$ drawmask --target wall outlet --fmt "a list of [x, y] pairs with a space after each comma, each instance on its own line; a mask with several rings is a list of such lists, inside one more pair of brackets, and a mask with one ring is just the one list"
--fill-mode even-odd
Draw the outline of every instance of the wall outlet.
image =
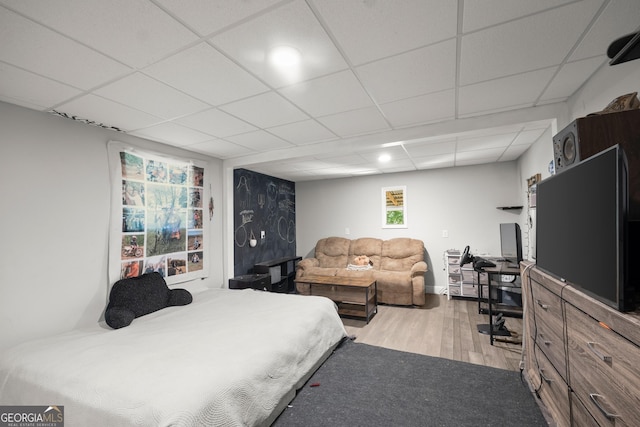
[[448, 232], [448, 230], [442, 230], [442, 236], [443, 238], [447, 238], [449, 237]]
[[265, 231], [261, 231], [261, 239], [264, 239], [265, 237], [266, 236]]

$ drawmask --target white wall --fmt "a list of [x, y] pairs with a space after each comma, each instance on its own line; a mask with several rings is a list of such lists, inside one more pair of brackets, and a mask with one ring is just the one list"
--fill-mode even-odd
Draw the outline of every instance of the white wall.
[[[371, 237], [386, 239], [397, 237], [410, 237], [423, 240], [428, 254], [427, 291], [439, 293], [445, 291], [447, 280], [443, 258], [444, 251], [451, 248], [463, 249], [465, 245], [470, 245], [472, 252], [500, 255], [499, 224], [505, 222], [520, 222], [521, 212], [497, 210], [498, 206], [520, 205], [526, 195], [520, 194], [516, 161], [495, 164], [431, 170], [343, 179], [303, 182], [296, 183], [297, 250], [299, 255], [310, 257], [318, 239], [331, 236], [340, 236], [348, 238]], [[382, 229], [381, 224], [382, 186], [407, 186], [408, 229]], [[442, 238], [442, 230], [447, 230], [449, 238]], [[344, 232], [349, 227], [350, 235]]]
[[619, 96], [634, 92], [640, 91], [640, 60], [636, 60], [613, 66], [604, 65], [569, 99], [568, 104], [570, 115], [570, 119], [565, 123], [561, 123], [559, 129], [561, 129], [576, 118], [583, 117], [590, 113], [600, 111], [606, 107], [612, 100]]
[[[107, 266], [110, 194], [107, 141], [118, 140], [149, 149], [160, 149], [174, 155], [190, 156], [208, 162], [214, 176], [209, 177], [217, 207], [222, 208], [221, 164], [219, 160], [122, 134], [0, 102], [0, 194], [1, 204], [0, 275], [0, 350], [18, 342], [96, 322], [102, 315], [108, 299]], [[223, 281], [221, 236], [223, 228], [219, 209], [214, 217], [210, 247], [210, 278], [180, 287], [220, 287]]]

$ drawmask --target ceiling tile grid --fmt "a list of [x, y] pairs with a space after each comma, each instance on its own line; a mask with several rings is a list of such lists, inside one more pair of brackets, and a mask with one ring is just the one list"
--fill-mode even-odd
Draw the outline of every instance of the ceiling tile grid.
[[[607, 65], [606, 48], [615, 39], [638, 29], [639, 0], [350, 0], [109, 0], [68, 0], [62, 1], [0, 0], [0, 100], [27, 108], [76, 117], [153, 140], [217, 157], [236, 167], [245, 167], [294, 181], [460, 166], [518, 159], [548, 129], [551, 118], [533, 123], [510, 113], [564, 102], [600, 68]], [[283, 45], [295, 49], [300, 58], [279, 69], [271, 61], [272, 49]], [[389, 151], [393, 158], [385, 166], [377, 162], [380, 152]]]

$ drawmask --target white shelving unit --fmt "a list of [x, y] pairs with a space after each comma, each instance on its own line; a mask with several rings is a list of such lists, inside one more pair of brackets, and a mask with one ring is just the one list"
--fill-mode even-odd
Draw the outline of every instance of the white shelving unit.
[[[447, 296], [449, 300], [454, 296], [459, 297], [474, 298], [478, 298], [478, 274], [473, 269], [472, 264], [466, 264], [460, 268], [460, 258], [462, 255], [462, 251], [455, 249], [450, 249], [445, 252], [445, 259], [447, 267]], [[486, 273], [480, 273], [480, 283], [484, 286], [483, 295], [487, 295], [487, 289], [488, 279]]]

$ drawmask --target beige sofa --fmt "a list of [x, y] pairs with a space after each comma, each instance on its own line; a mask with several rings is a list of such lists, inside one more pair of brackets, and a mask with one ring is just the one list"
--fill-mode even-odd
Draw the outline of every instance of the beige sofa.
[[[340, 237], [327, 237], [319, 240], [315, 246], [315, 258], [305, 258], [298, 263], [296, 273], [297, 280], [308, 275], [359, 277], [373, 277], [377, 282], [378, 302], [383, 303], [401, 305], [414, 305], [421, 306], [425, 304], [425, 274], [427, 270], [427, 265], [424, 261], [424, 243], [420, 240], [405, 238], [397, 238], [386, 240], [371, 238], [348, 239]], [[354, 270], [347, 268], [354, 263], [354, 259], [362, 254], [369, 257], [373, 264], [372, 268], [368, 270]]]

